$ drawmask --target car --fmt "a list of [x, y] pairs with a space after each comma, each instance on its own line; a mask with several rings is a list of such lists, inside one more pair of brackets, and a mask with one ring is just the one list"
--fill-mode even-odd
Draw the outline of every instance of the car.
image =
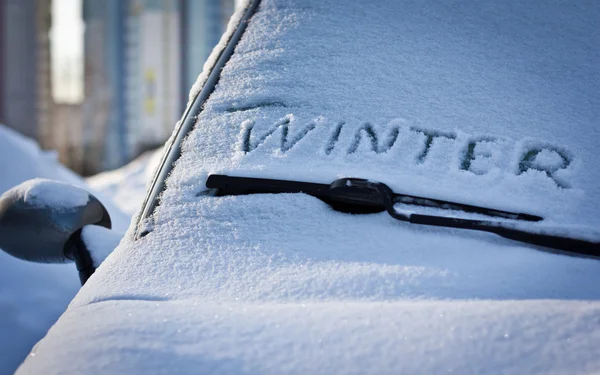
[[[189, 106], [164, 149], [162, 161], [137, 218], [114, 252], [106, 215], [97, 199], [72, 192], [81, 202], [63, 202], [71, 216], [47, 258], [76, 258], [84, 284], [70, 306], [19, 368], [18, 373], [228, 374], [247, 373], [274, 374], [591, 374], [600, 372], [600, 170], [597, 157], [600, 78], [600, 3], [592, 1], [392, 1], [252, 0], [239, 9], [191, 91]], [[53, 223], [55, 209], [47, 205], [31, 222]], [[20, 188], [14, 190], [9, 207], [29, 207]], [[42, 249], [30, 253], [12, 252], [33, 259]], [[34, 232], [26, 225], [14, 232]]]

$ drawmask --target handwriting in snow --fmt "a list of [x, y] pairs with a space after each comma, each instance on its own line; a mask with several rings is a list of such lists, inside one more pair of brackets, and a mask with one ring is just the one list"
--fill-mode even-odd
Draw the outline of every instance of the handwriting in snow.
[[[491, 170], [498, 153], [505, 151], [507, 142], [512, 143], [512, 148], [517, 148], [518, 157], [514, 161], [514, 168], [509, 168], [513, 174], [520, 175], [530, 170], [543, 172], [561, 188], [569, 188], [570, 184], [556, 172], [569, 168], [572, 163], [572, 158], [569, 152], [562, 147], [541, 142], [531, 142], [520, 144], [506, 138], [487, 136], [474, 136], [464, 135], [458, 138], [457, 133], [407, 126], [401, 121], [392, 122], [385, 127], [377, 127], [370, 123], [352, 126], [342, 121], [328, 127], [329, 135], [315, 135], [312, 141], [319, 140], [322, 144], [323, 153], [328, 156], [334, 154], [350, 155], [365, 152], [377, 154], [387, 154], [400, 144], [403, 138], [414, 140], [409, 146], [413, 149], [414, 165], [426, 164], [433, 154], [443, 152], [449, 153], [459, 149], [458, 169], [480, 175], [485, 174]], [[290, 151], [317, 129], [317, 124], [322, 124], [322, 119], [316, 119], [302, 125], [298, 123], [289, 115], [269, 126], [258, 130], [255, 121], [247, 120], [242, 123], [239, 144], [242, 152], [249, 153], [264, 145], [272, 137], [279, 137], [279, 142], [275, 142], [275, 148], [282, 153]], [[342, 133], [346, 133], [346, 137], [342, 140]]]

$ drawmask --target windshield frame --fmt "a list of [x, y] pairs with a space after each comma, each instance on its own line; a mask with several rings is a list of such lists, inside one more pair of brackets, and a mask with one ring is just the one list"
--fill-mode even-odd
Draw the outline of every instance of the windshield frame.
[[166, 179], [173, 168], [174, 164], [181, 155], [181, 145], [186, 136], [193, 129], [199, 115], [202, 111], [205, 103], [213, 92], [220, 79], [222, 70], [233, 54], [236, 46], [241, 39], [252, 17], [257, 10], [261, 0], [250, 0], [245, 9], [239, 11], [244, 13], [237, 26], [226, 35], [227, 42], [221, 50], [213, 50], [212, 55], [217, 55], [215, 62], [209, 69], [208, 77], [192, 101], [187, 107], [181, 119], [177, 124], [173, 133], [165, 145], [161, 160], [144, 199], [141, 210], [135, 221], [134, 239], [138, 239], [149, 233], [149, 228], [143, 228], [144, 220], [150, 218], [159, 204], [159, 196], [164, 189]]

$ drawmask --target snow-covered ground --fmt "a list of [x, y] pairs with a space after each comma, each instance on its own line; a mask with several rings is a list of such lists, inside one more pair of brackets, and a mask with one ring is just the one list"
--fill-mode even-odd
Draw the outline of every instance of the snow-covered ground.
[[155, 169], [160, 160], [162, 149], [158, 149], [153, 151], [149, 151], [143, 154], [127, 165], [119, 169], [100, 173], [86, 179], [87, 184], [95, 191], [101, 192], [103, 196], [110, 199], [123, 211], [132, 217], [136, 213], [143, 201], [146, 189], [146, 185], [151, 179]]
[[[80, 287], [77, 271], [73, 264], [38, 264], [19, 260], [0, 250], [0, 374], [12, 373], [28, 354], [32, 347], [47, 331], [65, 309]], [[38, 177], [63, 181], [83, 188], [91, 192], [104, 203], [110, 213], [114, 228], [123, 231], [127, 228], [130, 218], [118, 209], [103, 192], [90, 189], [82, 179], [59, 163], [55, 153], [41, 150], [37, 143], [0, 124], [0, 194], [24, 181]]]

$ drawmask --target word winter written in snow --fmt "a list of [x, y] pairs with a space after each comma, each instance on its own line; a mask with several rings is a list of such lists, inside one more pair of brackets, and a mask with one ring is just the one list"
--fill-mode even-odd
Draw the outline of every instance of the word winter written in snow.
[[[519, 176], [530, 170], [543, 172], [561, 188], [569, 188], [570, 185], [560, 173], [571, 165], [573, 160], [570, 152], [561, 147], [541, 142], [532, 141], [522, 142], [518, 147], [516, 142], [506, 138], [487, 136], [476, 137], [466, 134], [459, 134], [408, 126], [402, 121], [393, 121], [383, 128], [367, 123], [353, 126], [344, 122], [339, 122], [331, 126], [326, 126], [320, 118], [302, 125], [297, 123], [293, 116], [288, 116], [269, 126], [258, 126], [254, 120], [247, 120], [242, 123], [239, 142], [240, 152], [250, 153], [261, 147], [275, 147], [280, 153], [286, 153], [309, 138], [323, 142], [322, 151], [327, 156], [336, 154], [349, 155], [365, 152], [377, 154], [389, 154], [403, 142], [403, 147], [412, 151], [413, 165], [423, 165], [435, 155], [441, 160], [454, 160], [457, 164], [458, 169], [471, 172], [477, 175], [482, 175], [504, 164], [504, 169]], [[516, 153], [516, 157], [506, 158], [506, 154]], [[279, 142], [269, 142], [272, 138], [276, 139], [279, 132]], [[452, 159], [452, 153], [457, 154], [457, 158]], [[507, 163], [502, 160], [514, 160]]]

